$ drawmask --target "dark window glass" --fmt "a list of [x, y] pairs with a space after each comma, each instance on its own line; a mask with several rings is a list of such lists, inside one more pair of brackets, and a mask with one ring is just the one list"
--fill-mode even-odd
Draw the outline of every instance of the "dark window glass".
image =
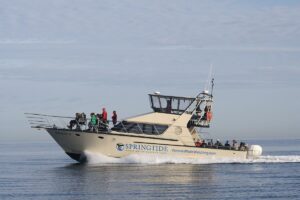
[[127, 126], [126, 127], [127, 131], [131, 133], [142, 133], [142, 132], [138, 126], [138, 124], [134, 123], [131, 124]]
[[121, 122], [117, 124], [112, 128], [110, 129], [113, 130], [121, 132], [126, 132], [126, 129], [124, 123], [121, 123]]
[[147, 124], [141, 124], [142, 129], [143, 133], [148, 134], [155, 134], [155, 128], [154, 130], [153, 125]]
[[162, 125], [156, 125], [155, 127], [158, 133], [161, 134], [168, 128], [168, 126]]
[[133, 123], [125, 121], [119, 123], [110, 130], [112, 130], [121, 132], [136, 133], [140, 133], [154, 135], [158, 135], [163, 133], [168, 127], [167, 125], [159, 125], [151, 124]]

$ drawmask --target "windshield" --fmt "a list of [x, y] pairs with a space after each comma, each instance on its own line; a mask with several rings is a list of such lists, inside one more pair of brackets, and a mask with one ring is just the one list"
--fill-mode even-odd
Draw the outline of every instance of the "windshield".
[[154, 94], [149, 94], [151, 108], [152, 108], [154, 112], [158, 112], [176, 114], [181, 114], [192, 104], [195, 99], [196, 98], [181, 97], [169, 96]]

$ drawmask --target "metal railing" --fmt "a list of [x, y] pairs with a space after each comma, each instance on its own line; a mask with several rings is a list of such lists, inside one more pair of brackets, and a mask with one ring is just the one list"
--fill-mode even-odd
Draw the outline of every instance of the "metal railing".
[[24, 113], [32, 129], [33, 128], [67, 128], [70, 120], [74, 119], [74, 117], [57, 116], [53, 115], [49, 115], [32, 113]]
[[[115, 125], [109, 120], [105, 123], [98, 119], [97, 124], [93, 125], [90, 122], [90, 118], [85, 118], [84, 120], [84, 124], [82, 120], [76, 120], [75, 117], [62, 116], [31, 113], [24, 113], [31, 127], [31, 128], [44, 129], [50, 128], [61, 129], [77, 130], [82, 131], [95, 132], [102, 131], [107, 132], [114, 131], [126, 133], [131, 133], [129, 132], [143, 134], [150, 134], [145, 131], [143, 131], [143, 128], [137, 123], [131, 123], [137, 126], [138, 131], [132, 132], [132, 130], [128, 129], [127, 122], [123, 121], [118, 121]], [[153, 124], [154, 133], [152, 134], [156, 135], [160, 134], [156, 126], [154, 125]], [[74, 125], [74, 128], [70, 127], [71, 124], [70, 124], [72, 120], [76, 122]]]
[[107, 133], [113, 131], [127, 133], [132, 133], [154, 135], [159, 135], [166, 131], [168, 127], [167, 125], [149, 124], [145, 124], [133, 122], [122, 121], [118, 121], [115, 125], [109, 120], [106, 122], [101, 121], [101, 119], [98, 119], [96, 124], [93, 125], [90, 121], [90, 118], [85, 118], [83, 123], [82, 118], [76, 121], [75, 117], [60, 116], [54, 115], [50, 115], [31, 113], [25, 113], [26, 118], [27, 118], [31, 128], [44, 129], [52, 128], [59, 129], [66, 129], [79, 131], [94, 132], [99, 132], [99, 131]]
[[[74, 126], [76, 130], [80, 130], [85, 131], [83, 130], [87, 130], [91, 127], [88, 127], [88, 123], [90, 120], [90, 118], [84, 118], [84, 120], [80, 119], [78, 120], [77, 121], [75, 117], [59, 116], [55, 115], [50, 115], [31, 113], [24, 113], [32, 129], [33, 128], [39, 128], [37, 129], [46, 128], [69, 129], [70, 129], [70, 123], [73, 119], [75, 122]], [[98, 120], [97, 124], [92, 127], [95, 128], [95, 126], [101, 127], [105, 127], [109, 128], [109, 125]]]

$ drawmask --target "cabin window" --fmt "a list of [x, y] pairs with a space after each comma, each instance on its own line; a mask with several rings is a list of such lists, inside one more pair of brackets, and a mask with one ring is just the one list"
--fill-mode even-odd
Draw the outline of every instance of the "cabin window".
[[157, 134], [157, 132], [155, 130], [154, 126], [150, 124], [141, 124], [142, 129], [143, 133], [148, 134]]
[[161, 108], [161, 106], [160, 99], [157, 97], [152, 97], [154, 98], [150, 98], [151, 102], [153, 106], [152, 107], [157, 109], [160, 108]]
[[122, 132], [135, 133], [141, 134], [158, 135], [163, 133], [168, 127], [167, 125], [150, 124], [138, 123], [123, 121], [119, 123], [114, 127], [111, 130]]

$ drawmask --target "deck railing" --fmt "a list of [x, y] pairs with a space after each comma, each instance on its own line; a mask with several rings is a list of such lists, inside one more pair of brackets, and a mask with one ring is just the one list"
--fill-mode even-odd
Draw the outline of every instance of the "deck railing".
[[[50, 128], [65, 129], [69, 129], [70, 121], [75, 119], [76, 123], [74, 126], [74, 129], [84, 131], [89, 129], [88, 123], [90, 122], [90, 118], [85, 118], [84, 121], [80, 120], [76, 120], [75, 117], [61, 116], [54, 115], [50, 115], [31, 113], [24, 113], [32, 129], [33, 128], [41, 129], [44, 128]], [[101, 127], [106, 130], [109, 130], [111, 124], [111, 128], [113, 125], [112, 123], [109, 119], [106, 124], [101, 121], [99, 119], [97, 124], [92, 126], [93, 129], [100, 129]]]
[[[54, 115], [50, 115], [31, 113], [25, 113], [26, 118], [27, 118], [31, 128], [44, 129], [50, 128], [63, 129], [70, 129], [69, 125], [71, 120], [75, 120], [76, 122], [73, 129], [75, 130], [84, 131], [99, 132], [97, 131], [105, 132], [109, 132], [115, 129], [121, 132], [128, 133], [132, 132], [132, 130], [128, 129], [128, 128], [125, 121], [117, 121], [116, 125], [115, 125], [109, 120], [105, 123], [98, 119], [98, 121], [96, 125], [89, 125], [90, 119], [91, 118], [86, 118], [83, 124], [83, 121], [76, 120], [75, 117], [60, 116]], [[139, 132], [134, 132], [132, 133], [149, 134], [148, 132], [144, 132], [142, 128], [143, 127], [140, 127], [138, 123], [136, 123], [138, 131]], [[160, 134], [156, 126], [154, 124], [153, 126], [154, 130], [153, 134], [157, 135]]]
[[67, 128], [69, 121], [74, 119], [74, 117], [57, 116], [53, 115], [49, 115], [32, 113], [24, 113], [32, 129], [33, 128]]

